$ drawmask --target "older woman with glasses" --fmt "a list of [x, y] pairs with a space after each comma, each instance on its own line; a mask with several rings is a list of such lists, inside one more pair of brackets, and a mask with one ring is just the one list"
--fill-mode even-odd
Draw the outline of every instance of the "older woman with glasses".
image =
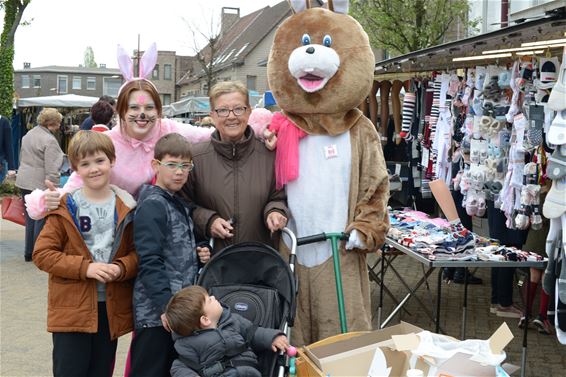
[[193, 152], [194, 168], [184, 190], [189, 199], [197, 206], [193, 213], [193, 218], [196, 229], [202, 236], [215, 238], [214, 249], [219, 250], [231, 244], [247, 241], [257, 241], [278, 248], [278, 239], [272, 234], [286, 225], [288, 216], [285, 192], [275, 188], [274, 153], [268, 150], [263, 143], [254, 137], [254, 133], [248, 122], [251, 110], [247, 88], [239, 82], [221, 82], [212, 87], [209, 94], [210, 98], [211, 115], [216, 128], [209, 141], [194, 145]]
[[[60, 169], [63, 163], [64, 154], [56, 138], [53, 133], [60, 129], [62, 118], [62, 114], [54, 108], [44, 108], [39, 114], [37, 119], [38, 125], [28, 132], [22, 139], [21, 152], [21, 159], [16, 180], [16, 186], [20, 188], [23, 197], [35, 189], [46, 189], [46, 181], [51, 185], [58, 186], [60, 182]], [[31, 261], [35, 241], [44, 223], [31, 219], [26, 212], [25, 217], [26, 221], [25, 244], [24, 257], [26, 261]]]

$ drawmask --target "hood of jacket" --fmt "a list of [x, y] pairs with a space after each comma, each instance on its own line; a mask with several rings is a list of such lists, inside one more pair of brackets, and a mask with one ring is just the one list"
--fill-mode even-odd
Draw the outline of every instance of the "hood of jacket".
[[[119, 200], [116, 200], [116, 209], [118, 216], [118, 223], [122, 222], [130, 211], [136, 208], [137, 203], [133, 196], [126, 191], [116, 186], [111, 184], [110, 188], [114, 193]], [[76, 192], [82, 188], [78, 188], [64, 195], [61, 199], [59, 207], [50, 214], [57, 214], [69, 219], [70, 221], [74, 221], [71, 216], [70, 211], [68, 204], [67, 198], [72, 196]]]

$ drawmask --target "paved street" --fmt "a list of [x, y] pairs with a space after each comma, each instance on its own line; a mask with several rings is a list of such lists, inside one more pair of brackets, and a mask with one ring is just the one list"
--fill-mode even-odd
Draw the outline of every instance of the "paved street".
[[[0, 220], [0, 376], [51, 376], [51, 337], [45, 329], [47, 288], [47, 274], [39, 270], [31, 263], [23, 262], [23, 227]], [[528, 347], [527, 376], [564, 376], [566, 372], [566, 346], [560, 345], [554, 336], [542, 335], [532, 328], [528, 335]], [[467, 338], [487, 339], [504, 320], [489, 313], [489, 269], [479, 270], [476, 275], [484, 279], [484, 286], [470, 286], [468, 305]], [[463, 289], [463, 285], [443, 284], [442, 318], [441, 325], [449, 335], [459, 338]], [[434, 330], [433, 323], [424, 315], [414, 300], [410, 300], [406, 306], [410, 314], [403, 313], [402, 319], [428, 330]], [[516, 326], [517, 320], [506, 320], [515, 337], [507, 349], [508, 354], [507, 361], [520, 366], [522, 333]], [[417, 281], [422, 275], [422, 266], [408, 257], [399, 257], [393, 264], [410, 281]], [[121, 376], [130, 339], [128, 335], [120, 339], [115, 371], [115, 376]], [[386, 276], [386, 284], [400, 300], [405, 294], [406, 290], [389, 271]], [[432, 295], [422, 287], [417, 296], [432, 307], [433, 298], [436, 291], [436, 272], [429, 279]], [[386, 295], [383, 319], [390, 311], [394, 304]], [[376, 307], [378, 300], [377, 284], [372, 284], [374, 289], [373, 299]], [[392, 323], [397, 323], [397, 317]]]
[[[24, 237], [24, 227], [0, 219], [0, 376], [4, 377], [13, 376], [50, 376], [52, 368], [51, 355], [52, 345], [50, 333], [46, 332], [47, 298], [47, 274], [37, 269], [32, 262], [25, 262], [23, 257]], [[115, 376], [123, 376], [124, 365], [130, 340], [130, 334], [119, 339], [118, 351], [115, 370]]]

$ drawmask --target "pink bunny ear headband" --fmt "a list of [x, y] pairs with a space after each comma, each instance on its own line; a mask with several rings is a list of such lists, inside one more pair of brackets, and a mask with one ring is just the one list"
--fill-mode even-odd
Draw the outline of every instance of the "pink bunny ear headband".
[[120, 93], [122, 89], [128, 82], [136, 80], [143, 80], [151, 84], [155, 89], [155, 85], [151, 81], [147, 79], [152, 73], [157, 61], [157, 51], [156, 44], [152, 43], [142, 56], [139, 62], [139, 70], [137, 78], [134, 75], [134, 65], [130, 55], [126, 52], [122, 46], [118, 45], [117, 50], [118, 62], [121, 73], [126, 81], [119, 89], [118, 93]]

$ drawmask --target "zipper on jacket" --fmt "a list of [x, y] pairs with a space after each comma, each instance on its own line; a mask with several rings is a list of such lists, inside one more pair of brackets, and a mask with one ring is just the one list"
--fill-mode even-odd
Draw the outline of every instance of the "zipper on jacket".
[[235, 157], [236, 151], [236, 146], [233, 142], [232, 147], [232, 157]]
[[[239, 178], [237, 174], [238, 169], [239, 161], [240, 160], [236, 159], [234, 165], [234, 207], [232, 215], [232, 218], [235, 219], [239, 217], [239, 202], [238, 187], [239, 189], [238, 180]], [[233, 228], [233, 236], [231, 244], [235, 244], [239, 242], [238, 237], [238, 229], [234, 223]]]

